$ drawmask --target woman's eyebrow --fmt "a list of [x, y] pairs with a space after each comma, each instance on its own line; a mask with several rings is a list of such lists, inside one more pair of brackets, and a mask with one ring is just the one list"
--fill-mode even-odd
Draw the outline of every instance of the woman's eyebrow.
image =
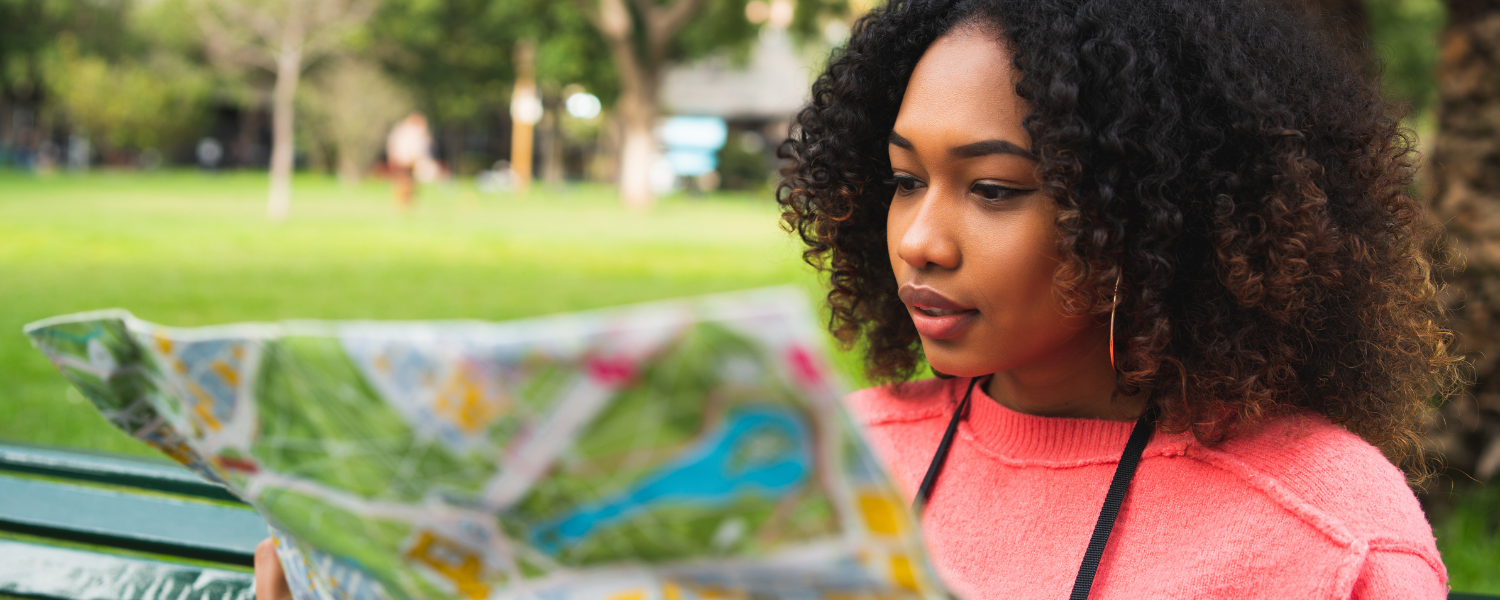
[[971, 158], [988, 155], [1001, 154], [1011, 154], [1034, 161], [1038, 158], [1030, 151], [1008, 141], [995, 139], [976, 142], [955, 147], [949, 150], [950, 155], [959, 158]]
[[888, 143], [907, 150], [914, 150], [914, 145], [907, 139], [893, 131], [888, 136]]
[[[1038, 159], [1032, 152], [1013, 143], [1005, 140], [994, 139], [975, 142], [951, 148], [948, 153], [956, 158], [973, 158], [981, 156], [1000, 154], [1011, 154], [1034, 161]], [[907, 139], [893, 131], [888, 136], [889, 144], [905, 149], [914, 151], [914, 145]]]

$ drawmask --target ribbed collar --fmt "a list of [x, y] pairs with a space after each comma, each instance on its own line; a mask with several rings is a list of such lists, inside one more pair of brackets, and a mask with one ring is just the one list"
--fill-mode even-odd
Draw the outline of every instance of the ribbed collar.
[[[1134, 425], [1134, 421], [1115, 421], [1092, 419], [1048, 417], [1025, 414], [1006, 407], [988, 396], [981, 385], [975, 388], [965, 425], [973, 439], [1002, 459], [1019, 462], [1052, 465], [1106, 461], [1118, 461]], [[1161, 442], [1159, 434], [1151, 445]]]

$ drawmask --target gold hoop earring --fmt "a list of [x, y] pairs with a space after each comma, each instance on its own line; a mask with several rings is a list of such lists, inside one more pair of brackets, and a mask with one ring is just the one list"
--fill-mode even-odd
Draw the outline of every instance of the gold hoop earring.
[[1118, 296], [1122, 273], [1118, 273], [1114, 287], [1114, 291], [1110, 316], [1109, 329], [1109, 357], [1112, 370], [1119, 372], [1116, 366], [1115, 351], [1115, 342], [1114, 338], [1116, 309], [1118, 305]]

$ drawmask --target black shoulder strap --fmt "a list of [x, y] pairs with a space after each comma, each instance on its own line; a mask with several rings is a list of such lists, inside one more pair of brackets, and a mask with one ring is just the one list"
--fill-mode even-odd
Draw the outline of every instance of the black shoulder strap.
[[916, 514], [920, 515], [930, 499], [936, 479], [942, 470], [948, 454], [960, 420], [966, 416], [973, 391], [980, 378], [976, 377], [971, 379], [966, 392], [950, 419], [943, 437], [931, 461], [914, 500], [912, 509]]
[[[1151, 405], [1136, 421], [1113, 477], [1071, 592], [1069, 600], [1087, 600], [1095, 575], [1122, 504], [1145, 448], [1155, 430], [1157, 409]], [[967, 415], [972, 393], [980, 378], [973, 378], [949, 422], [913, 502], [913, 511], [920, 515], [929, 501], [936, 481], [943, 468], [959, 423]]]
[[1155, 428], [1156, 409], [1149, 407], [1138, 419], [1132, 431], [1115, 472], [1070, 595], [1070, 600], [1087, 600], [1095, 575], [1122, 504], [1145, 447], [1149, 441]]

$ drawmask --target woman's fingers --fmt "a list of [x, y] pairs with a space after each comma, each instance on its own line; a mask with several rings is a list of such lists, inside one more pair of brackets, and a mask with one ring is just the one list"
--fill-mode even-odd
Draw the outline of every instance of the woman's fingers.
[[256, 600], [292, 600], [292, 596], [279, 560], [276, 553], [274, 541], [270, 538], [266, 538], [259, 543], [255, 552], [254, 568], [256, 592]]

